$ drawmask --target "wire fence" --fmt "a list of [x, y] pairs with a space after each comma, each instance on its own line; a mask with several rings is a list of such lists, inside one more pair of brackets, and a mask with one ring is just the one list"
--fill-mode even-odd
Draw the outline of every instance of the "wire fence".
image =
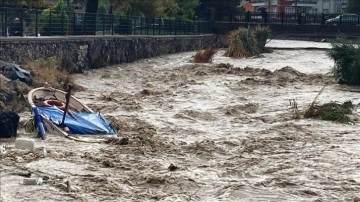
[[75, 12], [70, 12], [51, 10], [43, 10], [19, 8], [14, 8], [2, 7], [0, 10], [0, 36], [53, 36], [76, 35], [187, 35], [211, 33], [211, 23], [204, 21], [189, 21], [160, 18], [147, 18], [139, 16], [129, 16]]

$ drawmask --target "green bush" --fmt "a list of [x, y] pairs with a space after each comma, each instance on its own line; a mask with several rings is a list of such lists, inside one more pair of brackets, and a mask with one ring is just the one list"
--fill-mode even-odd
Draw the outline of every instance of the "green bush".
[[266, 52], [268, 50], [265, 47], [267, 40], [270, 36], [271, 32], [270, 28], [267, 26], [257, 26], [255, 27], [254, 27], [253, 31], [256, 43], [256, 47], [258, 51], [262, 52]]
[[257, 55], [266, 51], [265, 45], [268, 38], [269, 38], [271, 31], [269, 27], [258, 26], [248, 29], [244, 28], [240, 28], [231, 32], [228, 37], [229, 47], [225, 54], [226, 56], [240, 58], [245, 57], [249, 57]]
[[339, 83], [343, 84], [358, 85], [360, 84], [360, 53], [359, 42], [355, 42], [347, 39], [343, 37], [339, 37], [336, 41], [332, 43], [332, 48], [329, 52], [329, 56], [334, 60], [335, 64], [332, 70], [336, 79], [337, 79]]
[[56, 4], [54, 8], [50, 8], [46, 9], [43, 10], [40, 17], [41, 27], [41, 35], [63, 35], [67, 32], [69, 23], [69, 19], [68, 15], [66, 11], [66, 8], [62, 0]]
[[334, 102], [326, 103], [322, 105], [319, 105], [315, 104], [305, 111], [304, 116], [306, 118], [319, 118], [323, 120], [335, 121], [339, 122], [346, 123], [351, 121], [349, 115], [352, 114], [352, 110], [354, 106], [351, 101], [347, 101], [342, 104], [338, 104]]

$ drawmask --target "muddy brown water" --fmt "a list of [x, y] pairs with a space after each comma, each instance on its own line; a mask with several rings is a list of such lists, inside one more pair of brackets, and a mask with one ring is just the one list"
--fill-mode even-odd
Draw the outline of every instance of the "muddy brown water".
[[[345, 124], [309, 119], [295, 119], [294, 111], [288, 103], [294, 99], [300, 111], [305, 109], [313, 100], [321, 88], [326, 85], [325, 89], [318, 99], [320, 103], [335, 101], [342, 102], [350, 100], [357, 105], [359, 101], [357, 90], [349, 91], [350, 87], [336, 85], [329, 73], [333, 62], [327, 55], [325, 50], [276, 50], [256, 58], [242, 59], [231, 59], [223, 56], [224, 50], [219, 50], [211, 64], [192, 64], [193, 52], [162, 56], [92, 71], [75, 76], [77, 84], [87, 87], [85, 91], [75, 93], [79, 98], [95, 110], [99, 110], [120, 127], [119, 138], [104, 143], [94, 144], [78, 142], [51, 135], [44, 141], [35, 138], [37, 149], [31, 153], [15, 151], [12, 143], [1, 143], [6, 147], [1, 154], [1, 201], [360, 201], [360, 190], [359, 123]], [[272, 41], [268, 46], [295, 47], [315, 47], [330, 48], [329, 44], [297, 41]], [[36, 186], [22, 185], [23, 175], [29, 172], [46, 179], [43, 184]], [[120, 138], [129, 138], [128, 144], [124, 145]], [[27, 119], [31, 114], [23, 113], [21, 119]], [[67, 188], [67, 182], [71, 183], [71, 189]], [[358, 116], [356, 107], [354, 117]]]

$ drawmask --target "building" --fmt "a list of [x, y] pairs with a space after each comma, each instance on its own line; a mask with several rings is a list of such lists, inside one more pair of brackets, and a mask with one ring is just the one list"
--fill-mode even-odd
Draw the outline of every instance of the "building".
[[[348, 0], [250, 0], [254, 8], [254, 12], [261, 8], [265, 8], [271, 12], [277, 12], [294, 13], [298, 12], [315, 13], [340, 13], [344, 12], [348, 5]], [[242, 5], [245, 0], [241, 0]]]

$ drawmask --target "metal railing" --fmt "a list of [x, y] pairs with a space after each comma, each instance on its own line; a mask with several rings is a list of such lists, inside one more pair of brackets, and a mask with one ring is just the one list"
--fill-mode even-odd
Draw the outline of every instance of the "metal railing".
[[160, 18], [147, 18], [139, 16], [133, 16], [113, 15], [97, 13], [97, 14], [92, 13], [70, 12], [51, 10], [44, 10], [17, 8], [0, 7], [0, 37], [15, 36], [57, 36], [90, 35], [187, 35], [213, 33], [213, 21], [232, 22], [240, 22], [266, 24], [284, 24], [315, 25], [360, 25], [360, 15], [355, 15], [349, 19], [346, 17], [339, 18], [339, 20], [329, 24], [327, 20], [340, 15], [338, 14], [297, 13], [246, 12], [246, 13], [237, 11], [224, 13], [216, 12], [215, 15], [205, 12], [199, 15], [197, 21], [189, 21]]
[[[228, 12], [226, 13], [217, 13], [214, 20], [216, 21], [233, 22], [241, 22], [256, 23], [279, 24], [293, 24], [310, 25], [308, 24], [315, 25], [323, 25], [328, 24], [326, 21], [341, 15], [342, 14], [329, 14], [309, 13], [305, 13], [301, 12], [297, 13], [287, 13], [255, 12], [250, 12], [246, 13], [242, 12]], [[354, 15], [350, 18], [341, 18], [336, 25], [360, 25], [360, 15]], [[209, 17], [206, 16], [201, 19], [205, 20], [209, 20]]]
[[139, 16], [130, 16], [88, 13], [59, 11], [53, 10], [43, 10], [19, 8], [10, 8], [4, 7], [0, 9], [0, 36], [48, 36], [81, 35], [188, 35], [210, 33], [211, 31], [210, 23], [206, 21], [192, 21], [176, 20], [161, 18], [147, 18]]

